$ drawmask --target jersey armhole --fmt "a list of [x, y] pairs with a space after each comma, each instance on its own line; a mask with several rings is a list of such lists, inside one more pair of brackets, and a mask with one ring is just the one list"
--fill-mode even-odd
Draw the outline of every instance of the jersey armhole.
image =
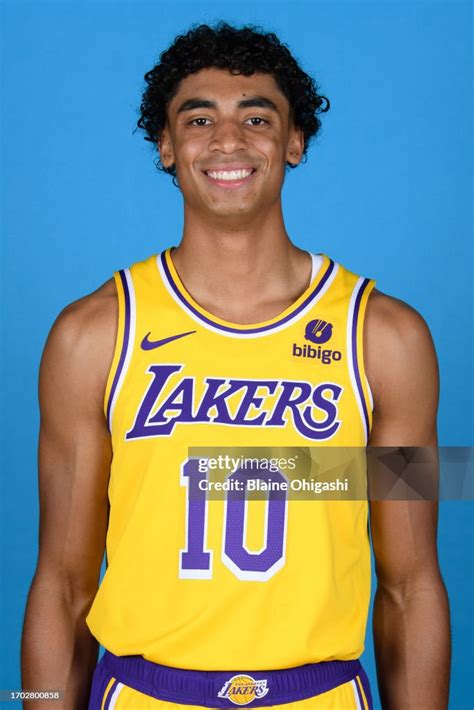
[[360, 306], [357, 321], [357, 350], [358, 356], [357, 358], [364, 401], [367, 410], [369, 423], [368, 430], [369, 435], [372, 428], [374, 403], [372, 393], [368, 379], [365, 366], [364, 343], [364, 328], [366, 309], [369, 297], [376, 283], [374, 279], [367, 279], [366, 285], [361, 296]]
[[355, 393], [368, 440], [372, 428], [374, 403], [365, 368], [364, 347], [364, 328], [366, 309], [369, 296], [376, 284], [376, 280], [361, 277], [357, 282], [352, 295], [351, 304], [351, 316], [350, 321], [351, 333], [350, 356], [352, 367], [351, 377]]
[[113, 275], [116, 287], [118, 303], [118, 323], [114, 353], [107, 380], [104, 398], [104, 411], [109, 429], [111, 433], [114, 407], [127, 367], [133, 342], [134, 322], [134, 315], [133, 308], [134, 304], [133, 291], [130, 272], [126, 269], [114, 273]]

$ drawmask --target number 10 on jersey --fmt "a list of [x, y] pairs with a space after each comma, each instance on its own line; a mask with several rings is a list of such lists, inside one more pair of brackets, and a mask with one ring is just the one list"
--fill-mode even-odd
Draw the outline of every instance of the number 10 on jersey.
[[[224, 504], [223, 537], [221, 556], [222, 563], [241, 581], [266, 581], [285, 565], [285, 558], [287, 523], [287, 494], [283, 486], [276, 486], [266, 493], [268, 497], [265, 502], [264, 543], [260, 551], [250, 551], [246, 544], [248, 501], [245, 492], [246, 482], [250, 479], [270, 480], [276, 483], [283, 483], [287, 478], [279, 471], [260, 471], [253, 469], [250, 473], [241, 468], [225, 477], [232, 482], [240, 482], [229, 487]], [[189, 458], [183, 465], [181, 471], [181, 485], [186, 486], [186, 495], [185, 548], [180, 551], [179, 578], [212, 580], [214, 559], [214, 551], [207, 549], [207, 540], [209, 509], [209, 502], [206, 487], [208, 472], [199, 469], [199, 459]]]

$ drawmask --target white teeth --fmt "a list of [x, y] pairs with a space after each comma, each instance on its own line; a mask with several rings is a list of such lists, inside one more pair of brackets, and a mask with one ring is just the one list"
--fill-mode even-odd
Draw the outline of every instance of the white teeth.
[[252, 169], [247, 169], [243, 170], [221, 171], [207, 171], [208, 176], [214, 179], [227, 181], [238, 180], [244, 179], [252, 174]]

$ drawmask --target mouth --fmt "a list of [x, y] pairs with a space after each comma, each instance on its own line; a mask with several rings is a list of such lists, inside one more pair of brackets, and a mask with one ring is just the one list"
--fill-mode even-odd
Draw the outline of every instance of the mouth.
[[204, 173], [211, 182], [219, 187], [230, 188], [238, 187], [247, 183], [251, 180], [256, 171], [254, 168], [240, 168], [238, 169], [214, 170], [208, 170]]

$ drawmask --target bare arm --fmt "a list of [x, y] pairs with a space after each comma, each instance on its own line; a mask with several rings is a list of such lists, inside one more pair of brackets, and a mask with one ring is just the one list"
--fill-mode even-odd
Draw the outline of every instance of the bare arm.
[[[438, 565], [436, 538], [437, 532], [438, 504], [432, 501], [392, 501], [371, 501], [370, 506], [371, 533], [376, 562], [377, 586], [374, 608], [373, 628], [379, 689], [383, 710], [445, 710], [448, 706], [450, 655], [450, 639], [448, 599]], [[439, 388], [437, 360], [429, 329], [419, 314], [404, 303], [374, 290], [368, 302], [365, 341], [367, 372], [374, 397], [374, 420], [369, 445], [382, 447], [401, 446], [432, 447], [436, 467], [437, 455], [437, 439], [436, 420]]]
[[103, 412], [103, 400], [105, 384], [113, 353], [116, 327], [116, 298], [114, 282], [108, 282], [101, 289], [66, 308], [57, 319], [48, 338], [41, 364], [39, 389], [41, 417], [39, 449], [40, 545], [38, 563], [29, 593], [22, 637], [22, 686], [24, 690], [60, 690], [64, 696], [61, 701], [28, 701], [28, 709], [83, 710], [86, 706], [93, 670], [97, 660], [98, 644], [89, 632], [85, 619], [97, 589], [104, 551], [108, 514], [107, 490], [111, 455], [110, 441]]

